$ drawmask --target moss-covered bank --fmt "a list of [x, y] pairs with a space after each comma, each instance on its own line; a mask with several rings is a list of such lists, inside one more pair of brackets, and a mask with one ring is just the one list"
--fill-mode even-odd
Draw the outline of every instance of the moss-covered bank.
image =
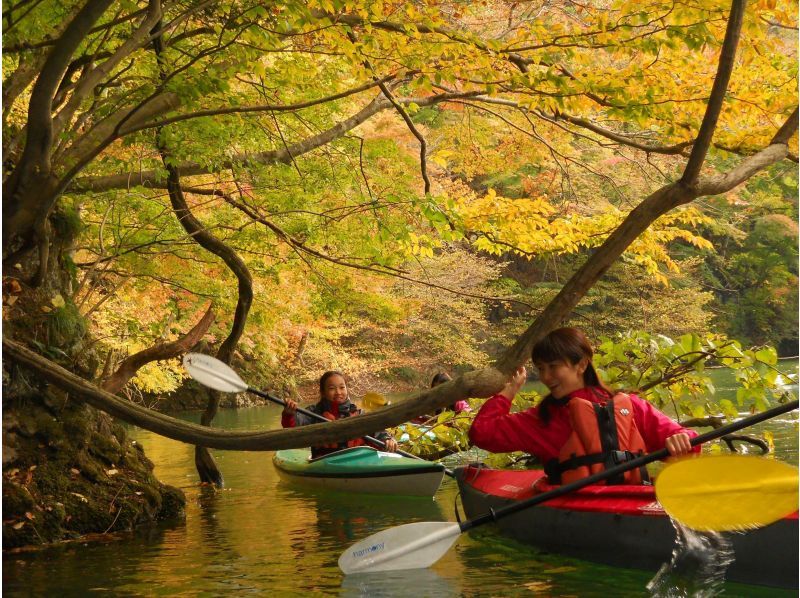
[[43, 387], [27, 377], [27, 373], [4, 361], [3, 366], [3, 549], [33, 544], [43, 544], [93, 533], [120, 532], [148, 522], [184, 518], [185, 498], [181, 490], [160, 483], [153, 475], [153, 466], [139, 445], [127, 438], [125, 430], [108, 416], [78, 402], [57, 390]]

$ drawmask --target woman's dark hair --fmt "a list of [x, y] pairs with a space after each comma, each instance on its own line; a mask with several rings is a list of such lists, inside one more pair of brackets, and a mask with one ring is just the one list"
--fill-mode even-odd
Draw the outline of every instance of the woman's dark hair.
[[[435, 374], [431, 382], [431, 388], [450, 381], [452, 380], [451, 376], [445, 372], [439, 372]], [[435, 411], [435, 415], [438, 415], [444, 411], [444, 408], [440, 408]], [[454, 404], [448, 407], [450, 408], [448, 409], [455, 410], [455, 404]]]
[[324, 393], [325, 385], [328, 379], [335, 375], [341, 376], [344, 380], [345, 378], [344, 374], [336, 370], [327, 371], [320, 377], [319, 384], [320, 397], [324, 397]]
[[[589, 364], [583, 374], [583, 380], [586, 387], [599, 387], [611, 394], [611, 391], [600, 379], [592, 363], [593, 350], [586, 335], [580, 329], [572, 327], [563, 327], [552, 331], [534, 345], [531, 357], [533, 362], [547, 363], [558, 362], [566, 362], [574, 365], [586, 358]], [[556, 400], [552, 395], [548, 395], [541, 403], [539, 409], [539, 414], [545, 424], [550, 420], [549, 408]]]
[[431, 388], [444, 383], [448, 382], [452, 380], [451, 376], [444, 372], [439, 372], [435, 374], [431, 382]]

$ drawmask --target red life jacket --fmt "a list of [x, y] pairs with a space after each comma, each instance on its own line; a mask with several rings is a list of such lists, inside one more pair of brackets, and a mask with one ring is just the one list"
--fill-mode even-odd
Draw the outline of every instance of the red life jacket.
[[[605, 403], [595, 403], [579, 398], [572, 398], [568, 404], [572, 433], [560, 450], [558, 459], [552, 461], [545, 467], [550, 483], [566, 484], [605, 470], [646, 453], [646, 447], [634, 421], [632, 404], [629, 396], [619, 392]], [[649, 481], [646, 469], [642, 467], [618, 475], [606, 481], [607, 485], [626, 484], [641, 484]]]
[[[339, 450], [367, 445], [363, 438], [357, 438], [343, 442], [323, 444], [311, 447], [312, 454], [312, 458], [316, 458]], [[324, 411], [321, 415], [330, 421], [335, 421], [339, 418], [329, 411]], [[338, 412], [340, 417], [347, 417], [358, 414], [358, 412], [347, 411], [346, 414], [342, 412]]]

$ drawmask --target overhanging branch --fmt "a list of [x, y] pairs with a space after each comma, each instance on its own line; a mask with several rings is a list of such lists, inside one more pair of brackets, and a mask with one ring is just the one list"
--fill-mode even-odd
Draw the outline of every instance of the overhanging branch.
[[3, 339], [3, 355], [34, 372], [43, 379], [68, 392], [71, 396], [124, 421], [168, 438], [198, 446], [226, 450], [265, 451], [307, 447], [313, 445], [340, 441], [374, 433], [378, 429], [401, 424], [419, 415], [451, 404], [455, 401], [470, 397], [487, 397], [500, 390], [505, 382], [504, 376], [495, 370], [488, 369], [468, 373], [450, 382], [425, 391], [414, 397], [376, 412], [323, 424], [314, 424], [297, 428], [264, 432], [230, 432], [194, 424], [159, 413], [112, 395], [14, 341]]

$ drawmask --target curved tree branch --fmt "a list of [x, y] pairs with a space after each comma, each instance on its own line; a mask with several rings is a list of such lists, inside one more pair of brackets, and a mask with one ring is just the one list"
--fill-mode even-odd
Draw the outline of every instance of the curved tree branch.
[[225, 450], [266, 451], [307, 447], [311, 445], [338, 441], [374, 433], [376, 429], [399, 424], [414, 418], [422, 409], [426, 412], [451, 404], [458, 398], [490, 396], [505, 384], [505, 377], [498, 372], [489, 370], [468, 373], [455, 380], [428, 390], [416, 396], [417, 401], [404, 401], [376, 412], [328, 423], [314, 424], [297, 428], [264, 432], [228, 432], [180, 420], [146, 408], [110, 394], [18, 343], [3, 338], [3, 355], [31, 370], [45, 380], [70, 393], [71, 398], [80, 400], [121, 420], [166, 437], [193, 445]]
[[[381, 97], [377, 97], [355, 114], [320, 133], [281, 149], [262, 152], [240, 154], [224, 162], [214, 169], [204, 164], [184, 163], [177, 166], [182, 176], [191, 176], [210, 173], [220, 170], [233, 169], [243, 164], [291, 164], [292, 158], [305, 154], [337, 139], [364, 122], [380, 111], [388, 109], [392, 105]], [[104, 191], [116, 189], [126, 189], [138, 186], [165, 188], [167, 183], [153, 169], [116, 175], [80, 178], [74, 180], [67, 188], [68, 192]], [[454, 98], [471, 97], [480, 92], [466, 92], [454, 94], [441, 94], [424, 98], [410, 98], [399, 100], [402, 104], [413, 102], [421, 106], [431, 105]]]
[[161, 343], [127, 357], [115, 372], [102, 383], [101, 388], [110, 393], [115, 394], [120, 391], [142, 366], [150, 362], [174, 358], [188, 351], [201, 340], [215, 319], [215, 315], [213, 311], [213, 304], [210, 304], [205, 314], [192, 329], [179, 339], [169, 343]]
[[716, 74], [702, 123], [679, 184], [686, 186], [695, 186], [712, 140], [725, 98], [733, 69], [745, 10], [746, 0], [733, 0], [731, 6], [727, 27], [721, 50]]
[[[221, 258], [236, 277], [238, 282], [238, 296], [233, 323], [230, 332], [218, 351], [217, 357], [225, 363], [229, 364], [235, 348], [243, 332], [253, 297], [252, 278], [246, 265], [236, 252], [206, 230], [193, 214], [185, 200], [181, 187], [178, 169], [170, 161], [170, 152], [165, 143], [162, 129], [158, 129], [157, 141], [158, 149], [168, 174], [168, 194], [174, 211], [182, 227], [200, 246]], [[201, 481], [221, 486], [223, 482], [221, 474], [212, 456], [205, 447], [197, 446], [195, 450], [195, 461]], [[207, 406], [201, 417], [201, 425], [210, 426], [218, 410], [220, 398], [220, 392], [211, 392]], [[157, 37], [153, 44], [159, 64], [163, 68], [163, 43], [161, 37]], [[162, 79], [166, 78], [162, 70]]]

